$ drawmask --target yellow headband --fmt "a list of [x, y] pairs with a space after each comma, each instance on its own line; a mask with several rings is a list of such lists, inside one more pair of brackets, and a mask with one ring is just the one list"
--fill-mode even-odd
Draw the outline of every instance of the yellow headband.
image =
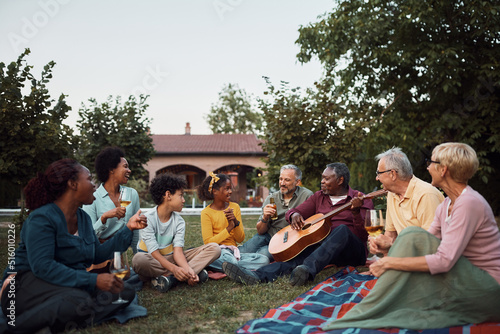
[[212, 191], [212, 190], [214, 183], [218, 182], [220, 178], [216, 176], [213, 172], [209, 172], [209, 174], [211, 177], [212, 178], [209, 185], [208, 190], [210, 194]]

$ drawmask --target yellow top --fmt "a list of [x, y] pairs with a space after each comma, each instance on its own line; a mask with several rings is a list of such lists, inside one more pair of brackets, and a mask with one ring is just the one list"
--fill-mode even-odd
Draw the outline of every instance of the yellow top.
[[428, 230], [434, 218], [437, 206], [445, 199], [441, 192], [430, 184], [413, 176], [409, 184], [403, 199], [401, 201], [399, 196], [389, 191], [387, 197], [386, 231], [395, 231], [399, 234], [405, 228], [409, 226], [418, 226]]
[[220, 245], [237, 246], [237, 243], [242, 243], [245, 237], [241, 216], [241, 211], [239, 205], [233, 202], [230, 202], [228, 207], [233, 209], [234, 216], [240, 223], [240, 225], [236, 227], [229, 233], [227, 231], [228, 222], [223, 211], [221, 210], [213, 210], [210, 205], [201, 211], [201, 222], [202, 236], [204, 244], [214, 242]]

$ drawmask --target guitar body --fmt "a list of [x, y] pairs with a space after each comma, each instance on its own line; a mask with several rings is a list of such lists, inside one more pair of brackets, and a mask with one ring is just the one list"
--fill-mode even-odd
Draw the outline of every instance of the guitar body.
[[[330, 226], [329, 219], [320, 219], [325, 216], [322, 214], [316, 214], [305, 220], [303, 228], [299, 230], [293, 230], [290, 225], [282, 229], [273, 236], [269, 244], [269, 251], [273, 256], [276, 261], [283, 262], [288, 261], [292, 259], [302, 252], [306, 247], [320, 242], [327, 237], [331, 230]], [[319, 222], [311, 224], [314, 220]]]

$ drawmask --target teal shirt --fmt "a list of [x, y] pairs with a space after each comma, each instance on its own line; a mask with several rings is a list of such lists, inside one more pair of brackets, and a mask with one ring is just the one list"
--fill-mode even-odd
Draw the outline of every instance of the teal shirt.
[[[128, 187], [120, 186], [120, 190], [124, 188], [131, 192], [131, 204], [126, 207], [126, 214], [124, 218], [119, 220], [118, 218], [109, 218], [104, 225], [101, 220], [101, 216], [106, 212], [116, 207], [112, 200], [110, 198], [108, 193], [102, 183], [94, 193], [95, 201], [90, 205], [84, 205], [83, 209], [91, 218], [96, 235], [101, 239], [106, 239], [112, 236], [125, 225], [128, 221], [140, 208], [140, 202], [138, 194], [136, 190]], [[134, 248], [137, 244], [133, 244]]]
[[100, 263], [113, 257], [113, 252], [118, 251], [122, 252], [126, 250], [131, 242], [133, 233], [127, 228], [122, 228], [112, 239], [101, 245], [95, 234], [89, 216], [81, 209], [77, 210], [78, 230], [78, 235], [69, 234], [65, 217], [59, 207], [52, 202], [32, 211], [22, 227], [20, 244], [15, 253], [15, 265], [7, 267], [4, 273], [4, 278], [11, 273], [19, 273], [31, 270], [35, 276], [46, 281], [59, 286], [79, 288], [91, 292], [95, 289], [97, 274], [85, 271], [90, 265]]

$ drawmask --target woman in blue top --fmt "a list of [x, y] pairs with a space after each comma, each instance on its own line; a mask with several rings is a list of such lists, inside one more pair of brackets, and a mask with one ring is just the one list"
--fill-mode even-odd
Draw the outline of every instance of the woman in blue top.
[[26, 206], [31, 212], [23, 225], [20, 243], [14, 255], [15, 262], [9, 264], [4, 273], [1, 296], [2, 311], [7, 318], [9, 330], [19, 333], [33, 333], [40, 329], [47, 327], [54, 332], [96, 324], [127, 304], [111, 304], [121, 290], [122, 297], [132, 302], [135, 293], [134, 289], [110, 273], [99, 274], [87, 272], [86, 268], [92, 264], [101, 262], [112, 257], [114, 251], [125, 251], [131, 242], [133, 231], [146, 227], [145, 216], [139, 216], [140, 210], [128, 221], [127, 227], [120, 230], [111, 240], [101, 245], [93, 230], [90, 217], [79, 207], [83, 204], [90, 204], [94, 199], [94, 186], [89, 170], [72, 159], [64, 159], [52, 163], [45, 172], [32, 179], [25, 188]]
[[[102, 243], [112, 237], [115, 233], [123, 227], [126, 223], [140, 208], [139, 196], [135, 189], [122, 186], [127, 183], [131, 173], [127, 160], [124, 158], [125, 154], [120, 148], [114, 147], [106, 147], [97, 156], [95, 162], [95, 168], [98, 180], [102, 183], [94, 193], [95, 199], [91, 205], [86, 205], [82, 208], [91, 218], [95, 232]], [[119, 196], [122, 191], [130, 193], [131, 203], [126, 208], [120, 206]], [[138, 231], [135, 231], [131, 244], [134, 254], [137, 252], [137, 245], [139, 238]]]

